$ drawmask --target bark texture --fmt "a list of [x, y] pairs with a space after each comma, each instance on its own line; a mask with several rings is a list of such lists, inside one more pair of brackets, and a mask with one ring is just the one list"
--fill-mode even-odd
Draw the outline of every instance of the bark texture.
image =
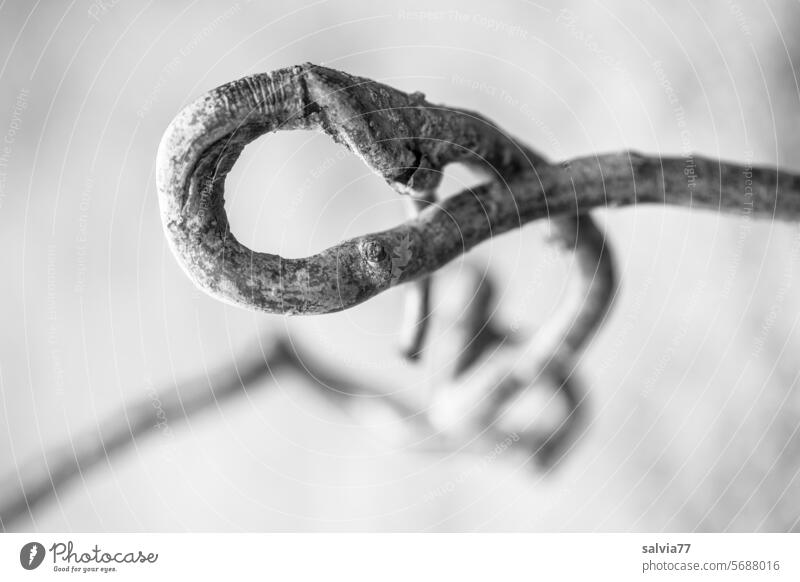
[[[414, 229], [352, 239], [309, 258], [286, 259], [274, 254], [254, 252], [239, 243], [230, 231], [224, 208], [224, 180], [246, 144], [265, 133], [285, 129], [319, 129], [354, 152], [398, 191], [420, 197], [429, 197], [441, 181], [441, 171], [448, 163], [463, 162], [484, 167], [503, 179], [529, 172], [543, 159], [513, 140], [476, 113], [430, 105], [420, 93], [408, 94], [370, 80], [309, 64], [242, 79], [210, 91], [180, 112], [167, 129], [159, 149], [157, 164], [157, 182], [165, 233], [180, 264], [198, 286], [218, 298], [231, 303], [274, 313], [326, 313], [351, 307], [396, 284], [416, 278], [421, 257], [431, 251], [423, 233]], [[410, 255], [412, 278], [406, 269], [394, 269], [393, 258]]]

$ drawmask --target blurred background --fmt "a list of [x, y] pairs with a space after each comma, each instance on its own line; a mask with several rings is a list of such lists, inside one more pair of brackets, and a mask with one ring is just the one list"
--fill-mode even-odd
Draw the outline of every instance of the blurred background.
[[[379, 2], [146, 2], [100, 0], [45, 3], [13, 0], [0, 3], [0, 282], [4, 299], [0, 307], [0, 470], [13, 477], [25, 460], [83, 433], [120, 406], [229, 361], [270, 330], [281, 331], [321, 359], [378, 386], [423, 400], [440, 373], [434, 329], [429, 352], [419, 365], [407, 364], [397, 353], [402, 287], [340, 314], [292, 319], [228, 307], [196, 290], [173, 259], [162, 234], [154, 180], [154, 158], [162, 132], [179, 109], [201, 93], [242, 76], [311, 61], [427, 95], [429, 101], [477, 110], [553, 160], [624, 149], [671, 155], [695, 154], [800, 170], [800, 93], [798, 79], [800, 5], [796, 2], [527, 2], [404, 1], [401, 8]], [[650, 207], [595, 212], [613, 247], [622, 283], [612, 314], [581, 360], [580, 373], [589, 396], [587, 433], [555, 473], [541, 474], [523, 453], [487, 458], [468, 454], [423, 453], [382, 438], [316, 396], [299, 373], [266, 377], [249, 394], [146, 437], [78, 478], [10, 529], [20, 531], [781, 531], [800, 528], [800, 425], [798, 225], [679, 208]], [[405, 220], [401, 200], [375, 175], [323, 135], [295, 132], [264, 136], [247, 149], [229, 177], [226, 205], [234, 233], [249, 247], [293, 257], [315, 253], [345, 238], [389, 227]], [[440, 272], [434, 287], [434, 317], [451, 295], [443, 281], [457, 281], [467, 260], [491, 274], [499, 288], [499, 322], [534, 330], [555, 307], [569, 272], [569, 256], [553, 256], [545, 244], [550, 225], [542, 223], [493, 239]], [[447, 174], [443, 195], [475, 183], [476, 177], [457, 167]]]

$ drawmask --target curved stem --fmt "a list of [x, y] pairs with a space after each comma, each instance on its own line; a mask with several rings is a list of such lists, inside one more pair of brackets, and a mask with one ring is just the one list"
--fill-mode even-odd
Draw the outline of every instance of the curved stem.
[[[461, 381], [451, 384], [438, 394], [432, 409], [432, 419], [442, 430], [463, 435], [476, 432], [503, 435], [513, 432], [519, 435], [523, 445], [543, 467], [551, 466], [579, 431], [582, 418], [580, 409], [583, 399], [574, 371], [578, 356], [602, 323], [610, 307], [617, 288], [616, 276], [610, 251], [601, 232], [588, 214], [557, 222], [556, 242], [572, 251], [574, 262], [566, 295], [560, 302], [555, 312], [528, 342], [518, 345], [511, 345], [480, 365], [470, 374], [463, 374]], [[510, 430], [505, 419], [507, 411], [514, 405], [521, 405], [524, 394], [535, 386], [551, 385], [567, 407], [565, 415], [555, 431], [547, 432], [528, 425]]]
[[[500, 371], [501, 377], [496, 386], [488, 395], [480, 420], [483, 427], [502, 422], [505, 411], [520, 403], [526, 391], [545, 384], [552, 386], [566, 406], [564, 418], [553, 433], [536, 433], [528, 446], [537, 452], [535, 457], [543, 467], [553, 466], [579, 431], [583, 417], [579, 412], [584, 399], [580, 391], [580, 383], [574, 379], [577, 358], [600, 327], [610, 308], [617, 290], [617, 279], [611, 253], [602, 233], [589, 215], [582, 215], [574, 220], [562, 222], [560, 235], [562, 244], [574, 237], [571, 245], [566, 245], [573, 250], [574, 268], [571, 272], [566, 296], [529, 343], [507, 355], [515, 362]], [[521, 432], [531, 432], [526, 425]]]

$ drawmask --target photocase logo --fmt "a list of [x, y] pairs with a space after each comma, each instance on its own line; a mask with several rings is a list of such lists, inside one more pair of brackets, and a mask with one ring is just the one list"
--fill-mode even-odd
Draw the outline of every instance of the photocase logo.
[[41, 565], [45, 557], [45, 549], [43, 545], [37, 542], [29, 542], [23, 546], [20, 552], [20, 562], [23, 568], [27, 570], [32, 570]]
[[404, 268], [408, 265], [412, 257], [411, 244], [410, 238], [407, 234], [401, 241], [400, 246], [394, 250], [394, 257], [392, 257], [392, 275], [391, 284], [393, 285], [397, 283], [404, 272]]

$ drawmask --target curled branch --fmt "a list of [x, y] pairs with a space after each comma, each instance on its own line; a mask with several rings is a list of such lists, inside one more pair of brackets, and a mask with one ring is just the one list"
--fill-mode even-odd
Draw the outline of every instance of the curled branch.
[[[376, 82], [308, 64], [233, 81], [206, 94], [177, 114], [161, 141], [157, 162], [157, 181], [164, 228], [172, 249], [185, 271], [201, 289], [226, 302], [272, 313], [303, 314], [326, 313], [352, 307], [397, 284], [424, 277], [481, 242], [534, 220], [583, 213], [598, 207], [658, 203], [735, 212], [743, 206], [746, 181], [753, 194], [747, 200], [756, 215], [796, 219], [800, 214], [800, 176], [773, 169], [749, 168], [698, 157], [684, 159], [647, 157], [632, 152], [585, 157], [560, 165], [551, 165], [476, 113], [429, 104], [419, 92], [410, 95]], [[225, 179], [246, 144], [265, 133], [284, 129], [319, 129], [350, 149], [398, 191], [426, 196], [437, 189], [444, 166], [457, 161], [486, 168], [498, 178], [422, 211], [419, 216], [393, 229], [348, 240], [308, 258], [289, 259], [252, 251], [237, 241], [229, 229], [223, 201]], [[393, 271], [391, 258], [409, 246], [413, 251], [401, 275]]]
[[394, 272], [392, 260], [410, 246], [416, 263], [423, 256], [427, 244], [416, 232], [392, 241], [385, 237], [358, 237], [308, 258], [286, 259], [276, 255], [250, 251], [230, 233], [223, 200], [225, 179], [246, 144], [267, 132], [288, 129], [320, 129], [358, 155], [398, 191], [423, 197], [431, 195], [441, 180], [441, 171], [448, 163], [461, 162], [489, 167], [504, 175], [518, 174], [540, 161], [538, 155], [522, 147], [476, 113], [432, 106], [418, 93], [410, 95], [381, 84], [322, 67], [303, 65], [234, 81], [208, 93], [180, 112], [164, 133], [157, 159], [157, 182], [164, 228], [172, 249], [186, 272], [199, 287], [225, 302], [274, 313], [326, 313], [351, 307], [410, 277]]

